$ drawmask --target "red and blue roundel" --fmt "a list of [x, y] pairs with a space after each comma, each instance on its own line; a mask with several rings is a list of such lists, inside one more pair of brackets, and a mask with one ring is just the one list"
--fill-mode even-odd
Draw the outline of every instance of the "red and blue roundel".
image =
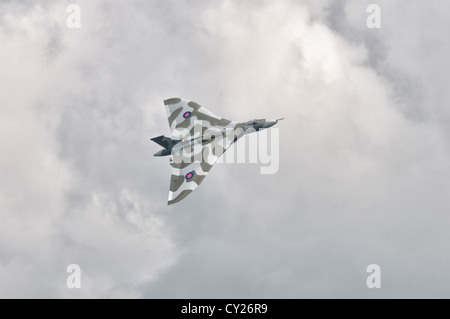
[[183, 116], [186, 120], [188, 118], [191, 116], [191, 112], [188, 111], [184, 113]]
[[190, 172], [185, 175], [186, 180], [191, 180], [194, 176], [194, 172]]

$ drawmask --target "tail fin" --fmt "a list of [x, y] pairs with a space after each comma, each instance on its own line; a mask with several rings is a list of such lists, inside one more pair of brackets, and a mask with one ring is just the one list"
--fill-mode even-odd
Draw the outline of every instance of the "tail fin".
[[181, 141], [179, 140], [178, 140], [163, 136], [159, 136], [151, 139], [153, 141], [166, 149], [170, 149], [176, 144]]
[[162, 136], [152, 138], [151, 140], [158, 144], [166, 149], [168, 149], [170, 146], [168, 140], [170, 140], [170, 138], [168, 138], [162, 135]]

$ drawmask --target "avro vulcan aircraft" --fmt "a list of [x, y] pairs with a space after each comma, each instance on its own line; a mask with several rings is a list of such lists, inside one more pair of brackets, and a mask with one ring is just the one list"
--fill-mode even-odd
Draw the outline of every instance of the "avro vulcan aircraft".
[[199, 186], [217, 160], [233, 143], [246, 134], [265, 129], [277, 124], [279, 120], [267, 120], [263, 119], [244, 122], [234, 122], [215, 115], [194, 102], [178, 98], [172, 98], [164, 101], [171, 132], [171, 138], [162, 136], [151, 138], [156, 143], [165, 148], [153, 156], [171, 156], [172, 171], [171, 175], [168, 205], [176, 203], [183, 199]]

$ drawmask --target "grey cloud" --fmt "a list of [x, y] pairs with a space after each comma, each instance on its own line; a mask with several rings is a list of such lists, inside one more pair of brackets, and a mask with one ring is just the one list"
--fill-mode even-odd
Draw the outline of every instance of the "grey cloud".
[[407, 2], [399, 1], [377, 1], [381, 8], [381, 17], [382, 25], [381, 29], [369, 29], [365, 25], [368, 14], [365, 10], [372, 1], [343, 1], [321, 1], [319, 5], [311, 3], [316, 18], [325, 23], [332, 29], [351, 43], [362, 44], [367, 48], [369, 66], [389, 82], [392, 89], [393, 98], [397, 101], [401, 111], [409, 118], [420, 121], [427, 120], [434, 113], [434, 109], [439, 107], [441, 112], [441, 102], [434, 100], [430, 93], [440, 87], [442, 75], [436, 75], [441, 72], [440, 67], [427, 67], [423, 65], [429, 62], [430, 56], [440, 57], [431, 59], [437, 63], [441, 63], [442, 71], [447, 69], [446, 64], [442, 59], [449, 48], [443, 44], [439, 29], [446, 24], [446, 17], [439, 13], [446, 12], [447, 4], [443, 1], [432, 1], [426, 5], [418, 1]]

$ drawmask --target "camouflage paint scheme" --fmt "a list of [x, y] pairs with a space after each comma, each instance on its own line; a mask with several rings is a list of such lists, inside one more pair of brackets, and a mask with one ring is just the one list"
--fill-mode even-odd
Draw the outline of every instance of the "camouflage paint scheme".
[[176, 203], [183, 199], [199, 186], [218, 159], [231, 145], [244, 135], [276, 124], [279, 121], [254, 120], [241, 123], [231, 121], [213, 114], [196, 103], [179, 98], [172, 98], [164, 101], [172, 137], [177, 142], [171, 149], [171, 155], [173, 158], [168, 205]]

